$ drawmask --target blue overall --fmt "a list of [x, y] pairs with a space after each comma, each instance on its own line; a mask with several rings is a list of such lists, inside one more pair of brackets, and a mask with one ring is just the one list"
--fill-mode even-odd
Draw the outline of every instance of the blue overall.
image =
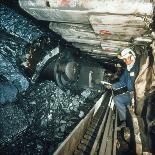
[[134, 91], [134, 85], [135, 79], [138, 73], [139, 69], [139, 65], [137, 61], [136, 61], [134, 65], [133, 66], [129, 72], [127, 69], [127, 67], [121, 76], [118, 82], [117, 82], [112, 85], [112, 89], [115, 90], [125, 87], [127, 87], [127, 92], [118, 95], [113, 98], [119, 115], [120, 121], [125, 121], [126, 119], [126, 106], [131, 104], [131, 99], [130, 92]]

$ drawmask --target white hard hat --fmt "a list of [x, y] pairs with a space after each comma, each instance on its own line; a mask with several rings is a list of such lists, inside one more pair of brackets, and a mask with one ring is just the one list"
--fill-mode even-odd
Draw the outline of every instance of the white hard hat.
[[130, 57], [129, 56], [133, 55], [135, 59], [136, 57], [136, 56], [133, 50], [129, 48], [125, 48], [121, 53], [120, 57], [118, 58], [123, 59]]

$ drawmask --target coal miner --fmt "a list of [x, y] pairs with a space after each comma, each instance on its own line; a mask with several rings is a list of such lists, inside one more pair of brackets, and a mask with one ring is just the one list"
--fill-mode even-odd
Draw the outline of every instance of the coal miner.
[[113, 92], [114, 97], [113, 98], [115, 105], [118, 111], [120, 122], [119, 129], [126, 127], [126, 114], [127, 106], [129, 106], [131, 105], [131, 101], [133, 96], [134, 88], [135, 84], [134, 83], [139, 71], [139, 62], [134, 51], [133, 50], [129, 48], [125, 48], [120, 54], [120, 55], [118, 58], [123, 60], [126, 65], [126, 67], [124, 71], [121, 75], [121, 76], [118, 81], [112, 84], [109, 88], [111, 87]]

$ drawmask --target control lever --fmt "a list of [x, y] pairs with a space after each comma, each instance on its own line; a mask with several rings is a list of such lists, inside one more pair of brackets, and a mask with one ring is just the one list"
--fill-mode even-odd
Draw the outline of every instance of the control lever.
[[104, 81], [100, 81], [102, 85], [103, 84], [107, 89], [111, 89], [112, 88], [112, 84], [108, 82]]

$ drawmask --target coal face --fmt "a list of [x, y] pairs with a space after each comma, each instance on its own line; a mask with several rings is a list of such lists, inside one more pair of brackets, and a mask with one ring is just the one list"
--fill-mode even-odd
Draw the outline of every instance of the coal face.
[[[46, 81], [34, 86], [17, 100], [16, 103], [9, 104], [9, 107], [14, 107], [12, 106], [18, 107], [19, 111], [14, 117], [13, 112], [8, 110], [9, 115], [13, 118], [12, 121], [9, 119], [2, 122], [5, 130], [5, 136], [7, 137], [10, 132], [9, 128], [12, 127], [7, 124], [12, 125], [15, 118], [17, 118], [16, 122], [22, 122], [22, 126], [17, 124], [12, 130], [16, 129], [16, 133], [20, 129], [24, 132], [19, 136], [13, 131], [12, 131], [14, 138], [11, 143], [9, 143], [2, 148], [1, 152], [4, 154], [8, 154], [12, 153], [17, 154], [45, 154], [52, 153], [64, 139], [74, 128], [77, 124], [88, 112], [95, 103], [91, 100], [97, 96], [97, 92], [93, 92], [92, 90], [85, 90], [79, 95], [72, 94], [69, 90], [66, 92], [63, 91], [51, 81]], [[22, 129], [23, 125], [24, 125], [22, 119], [24, 119], [26, 123], [23, 131]], [[6, 105], [0, 110], [6, 111], [7, 107]], [[6, 123], [8, 126], [7, 128]], [[3, 140], [6, 141], [6, 139]]]
[[[31, 83], [31, 77], [25, 72], [27, 59], [30, 55], [30, 50], [46, 56], [46, 51], [51, 50], [57, 45], [66, 43], [59, 36], [54, 33], [39, 27], [33, 20], [27, 16], [23, 16], [17, 8], [11, 9], [5, 5], [0, 4], [0, 13], [1, 17], [0, 28], [0, 47], [1, 51], [0, 54], [0, 98], [5, 99], [0, 105], [0, 154], [16, 154], [14, 155], [23, 154], [47, 154], [52, 153], [74, 128], [79, 122], [88, 112], [94, 104], [94, 99], [97, 99], [98, 92], [88, 89], [84, 90], [77, 95], [75, 92], [65, 91], [61, 90], [53, 81], [43, 81], [39, 83]], [[45, 46], [47, 42], [50, 46]], [[37, 58], [36, 63], [37, 64], [39, 60]], [[50, 39], [50, 43], [46, 41]]]
[[17, 63], [18, 64], [21, 64], [23, 61], [24, 57], [22, 57], [23, 55], [26, 44], [24, 41], [22, 41], [15, 37], [9, 35], [9, 34], [1, 32], [0, 35], [0, 51], [1, 49], [0, 58], [0, 81], [0, 103], [2, 104], [6, 102], [10, 102], [15, 100], [17, 94], [19, 91], [19, 93], [24, 91], [29, 87], [29, 83], [27, 78], [23, 75], [22, 68], [18, 67]]
[[7, 5], [0, 4], [0, 14], [1, 18], [0, 29], [6, 31], [8, 33], [23, 39], [24, 40], [28, 42], [34, 42], [32, 41], [36, 39], [40, 36], [43, 35], [44, 32], [40, 30], [40, 28], [34, 24], [34, 22], [30, 19], [19, 14], [15, 11], [6, 6]]

